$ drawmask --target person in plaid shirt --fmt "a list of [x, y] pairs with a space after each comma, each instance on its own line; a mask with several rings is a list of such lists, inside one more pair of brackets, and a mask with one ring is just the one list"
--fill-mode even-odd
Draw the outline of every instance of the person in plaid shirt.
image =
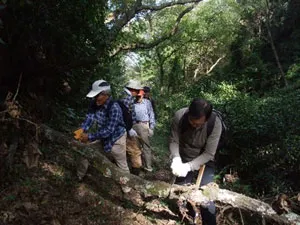
[[[124, 170], [129, 172], [129, 168], [127, 163], [126, 154], [126, 131], [125, 124], [123, 118], [122, 110], [117, 102], [112, 102], [111, 91], [110, 85], [104, 80], [98, 80], [93, 83], [91, 91], [86, 96], [90, 98], [94, 98], [89, 108], [86, 118], [81, 127], [85, 133], [81, 134], [80, 141], [85, 143], [89, 141], [94, 141], [98, 139], [102, 140], [105, 153], [106, 152], [110, 152], [116, 162], [117, 166]], [[98, 126], [98, 130], [94, 133], [87, 133], [89, 129], [95, 121]]]

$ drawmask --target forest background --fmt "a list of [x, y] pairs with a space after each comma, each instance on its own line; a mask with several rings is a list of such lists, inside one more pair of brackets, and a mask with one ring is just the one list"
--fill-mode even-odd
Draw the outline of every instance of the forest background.
[[[299, 190], [300, 162], [300, 78], [300, 3], [295, 0], [232, 0], [198, 1], [194, 0], [160, 1], [151, 0], [143, 1], [117, 0], [105, 1], [85, 0], [67, 1], [63, 0], [47, 1], [14, 0], [10, 1], [2, 0], [0, 4], [0, 102], [2, 157], [5, 147], [18, 135], [23, 135], [25, 141], [34, 138], [34, 124], [45, 124], [63, 132], [72, 132], [80, 123], [84, 117], [88, 103], [85, 97], [90, 88], [92, 82], [98, 79], [105, 79], [113, 86], [114, 98], [118, 98], [126, 81], [130, 79], [138, 79], [152, 88], [152, 94], [157, 104], [157, 126], [152, 141], [155, 157], [167, 159], [168, 155], [167, 142], [171, 117], [176, 110], [189, 104], [190, 100], [195, 97], [201, 97], [209, 100], [219, 111], [223, 112], [230, 131], [229, 146], [221, 151], [219, 179], [226, 173], [237, 172], [240, 181], [229, 188], [254, 197], [273, 196], [281, 192], [293, 194]], [[13, 169], [8, 173], [4, 166], [1, 171], [3, 180], [17, 172]], [[8, 110], [7, 101], [14, 99], [15, 114]], [[19, 126], [10, 126], [16, 120], [20, 120]]]

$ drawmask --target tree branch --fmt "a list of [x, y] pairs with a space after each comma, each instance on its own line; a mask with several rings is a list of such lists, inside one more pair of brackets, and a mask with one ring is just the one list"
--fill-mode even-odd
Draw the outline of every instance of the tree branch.
[[190, 3], [195, 3], [197, 4], [203, 0], [182, 0], [174, 1], [157, 5], [142, 5], [142, 1], [140, 0], [136, 1], [135, 5], [129, 10], [124, 13], [121, 14], [123, 15], [116, 15], [115, 17], [120, 19], [116, 19], [113, 21], [114, 23], [110, 36], [110, 41], [114, 41], [115, 40], [117, 35], [128, 22], [135, 17], [136, 14], [143, 11], [158, 11], [166, 8], [171, 7], [178, 5], [184, 5]]
[[225, 59], [225, 55], [221, 57], [210, 67], [210, 69], [205, 73], [208, 74], [217, 66], [217, 65], [224, 57]]
[[188, 7], [179, 14], [173, 27], [166, 35], [150, 43], [134, 43], [129, 45], [118, 47], [120, 48], [115, 49], [111, 55], [111, 57], [113, 57], [120, 53], [120, 52], [136, 50], [148, 49], [152, 48], [169, 39], [178, 32], [179, 25], [183, 17], [195, 7], [195, 5], [193, 5]]
[[[130, 8], [131, 9], [114, 17], [120, 19], [111, 20], [107, 25], [112, 27], [109, 32], [108, 42], [113, 42], [117, 37], [119, 33], [122, 29], [130, 20], [134, 18], [137, 13], [148, 10], [149, 11], [156, 11], [160, 10], [177, 5], [182, 5], [190, 3], [197, 3], [192, 6], [188, 7], [179, 15], [173, 28], [169, 33], [169, 34], [154, 41], [150, 43], [137, 43], [125, 46], [120, 47], [114, 50], [110, 55], [112, 57], [116, 56], [119, 52], [126, 51], [144, 49], [149, 49], [154, 47], [158, 45], [162, 42], [168, 39], [178, 31], [178, 28], [181, 18], [195, 7], [195, 5], [203, 0], [181, 0], [175, 1], [168, 3], [164, 3], [158, 6], [148, 6], [142, 5], [142, 1], [139, 0], [135, 2], [134, 6]], [[60, 71], [64, 71], [76, 68], [85, 67], [92, 65], [95, 65], [99, 63], [99, 58], [103, 53], [103, 49], [99, 49], [95, 54], [66, 64], [58, 66], [50, 65], [41, 69], [32, 71], [25, 71], [31, 73], [41, 73], [46, 70], [52, 69], [56, 69]]]
[[17, 96], [19, 91], [20, 85], [22, 78], [22, 74], [24, 73], [21, 73], [19, 77], [19, 79], [17, 89], [12, 101], [15, 102]]
[[139, 11], [143, 11], [148, 10], [153, 11], [157, 11], [161, 10], [165, 8], [171, 7], [177, 5], [184, 5], [190, 3], [195, 3], [197, 4], [203, 0], [177, 0], [179, 1], [175, 1], [164, 3], [160, 5], [154, 6], [155, 5], [151, 6], [147, 6], [145, 5], [139, 8]]

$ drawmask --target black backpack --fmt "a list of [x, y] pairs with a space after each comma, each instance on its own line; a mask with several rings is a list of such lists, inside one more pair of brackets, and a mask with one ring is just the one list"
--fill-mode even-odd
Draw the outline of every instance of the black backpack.
[[[125, 125], [126, 131], [128, 132], [131, 128], [132, 130], [133, 122], [132, 117], [132, 113], [121, 100], [116, 100], [118, 101], [114, 101], [118, 103], [122, 111], [123, 118]], [[110, 101], [112, 102], [108, 105], [108, 106], [109, 111], [112, 105], [113, 101]]]
[[[123, 118], [125, 126], [127, 132], [131, 129], [133, 125], [132, 114], [130, 110], [126, 107], [124, 103], [120, 100], [114, 101], [112, 99], [108, 105], [108, 112], [109, 112], [114, 102], [118, 103], [122, 111]], [[95, 113], [100, 107], [96, 105], [95, 101], [92, 101], [89, 107], [88, 112], [89, 113]]]
[[224, 117], [221, 112], [217, 111], [218, 110], [213, 109], [213, 112], [210, 117], [207, 124], [207, 136], [208, 138], [211, 134], [215, 123], [216, 116], [217, 117], [220, 119], [222, 126], [222, 130], [220, 138], [217, 149], [218, 150], [227, 146], [228, 144], [228, 127], [225, 123], [225, 121]]

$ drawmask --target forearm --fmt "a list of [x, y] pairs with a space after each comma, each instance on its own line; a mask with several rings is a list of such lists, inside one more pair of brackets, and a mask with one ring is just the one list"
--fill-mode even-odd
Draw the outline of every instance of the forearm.
[[208, 138], [206, 143], [204, 152], [200, 155], [194, 159], [190, 162], [189, 163], [191, 167], [192, 170], [198, 170], [200, 166], [210, 161], [214, 160], [220, 137], [222, 129], [221, 121], [218, 119], [217, 118], [213, 129], [213, 130], [211, 134]]
[[178, 126], [179, 120], [180, 119], [176, 118], [176, 114], [172, 120], [171, 127], [171, 134], [169, 140], [169, 149], [171, 154], [171, 158], [178, 157], [180, 157], [179, 150], [179, 130]]
[[171, 141], [169, 144], [169, 148], [171, 156], [171, 158], [178, 157], [180, 157], [179, 151], [179, 147], [178, 143], [174, 142]]
[[93, 122], [94, 115], [92, 114], [87, 114], [85, 121], [82, 123], [81, 127], [85, 132], [88, 131], [91, 126], [92, 126]]
[[153, 130], [155, 126], [155, 118], [152, 106], [151, 107], [151, 103], [150, 102], [149, 109], [149, 125], [150, 129], [152, 129]]
[[112, 135], [113, 131], [109, 129], [105, 128], [101, 128], [103, 129], [99, 129], [97, 132], [88, 134], [88, 137], [89, 141], [94, 141], [98, 139], [101, 139], [106, 138]]
[[201, 154], [201, 155], [189, 162], [192, 172], [193, 170], [197, 170], [201, 167], [200, 166], [205, 164], [210, 161], [214, 159], [214, 155], [213, 155], [210, 153], [205, 152]]

